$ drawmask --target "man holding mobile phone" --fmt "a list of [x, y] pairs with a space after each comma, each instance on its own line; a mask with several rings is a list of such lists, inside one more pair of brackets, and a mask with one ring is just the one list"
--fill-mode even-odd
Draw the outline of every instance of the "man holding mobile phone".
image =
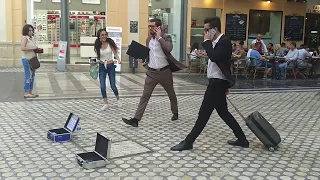
[[229, 90], [235, 83], [235, 81], [231, 74], [230, 68], [231, 64], [232, 48], [231, 41], [221, 33], [221, 22], [219, 17], [214, 17], [204, 19], [204, 28], [205, 32], [204, 37], [203, 47], [206, 51], [209, 58], [207, 74], [209, 81], [202, 103], [196, 123], [191, 131], [184, 140], [177, 145], [171, 148], [172, 151], [179, 151], [188, 150], [193, 148], [193, 143], [203, 130], [209, 119], [215, 108], [218, 114], [233, 131], [238, 140], [233, 141], [231, 139], [228, 144], [236, 146], [249, 147], [249, 143], [241, 128], [235, 119], [228, 110], [226, 96], [229, 92]]
[[166, 35], [162, 32], [161, 27], [162, 24], [160, 19], [150, 19], [149, 26], [149, 37], [147, 38], [146, 45], [150, 48], [149, 54], [149, 58], [145, 60], [138, 59], [138, 62], [144, 63], [144, 67], [149, 71], [146, 72], [147, 76], [145, 81], [143, 93], [142, 95], [136, 112], [134, 118], [129, 119], [123, 118], [122, 119], [125, 123], [134, 127], [138, 127], [138, 124], [142, 117], [153, 91], [157, 84], [162, 85], [169, 97], [171, 106], [172, 116], [171, 120], [178, 120], [178, 109], [177, 98], [173, 86], [173, 79], [172, 72], [178, 71], [187, 67], [175, 59], [171, 54], [173, 48], [171, 36]]

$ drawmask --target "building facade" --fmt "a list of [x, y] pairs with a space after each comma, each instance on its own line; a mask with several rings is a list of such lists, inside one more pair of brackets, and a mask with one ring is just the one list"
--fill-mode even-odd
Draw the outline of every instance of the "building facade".
[[[126, 72], [130, 71], [126, 52], [128, 45], [133, 40], [137, 41], [144, 44], [148, 34], [148, 19], [155, 17], [163, 19], [163, 28], [166, 33], [171, 34], [173, 38], [174, 49], [172, 53], [177, 59], [186, 60], [186, 53], [192, 44], [201, 42], [202, 31], [204, 17], [219, 16], [222, 22], [222, 32], [225, 32], [226, 26], [226, 16], [229, 14], [246, 14], [246, 36], [243, 40], [247, 46], [257, 34], [263, 32], [266, 41], [276, 44], [283, 42], [289, 43], [284, 37], [285, 29], [284, 24], [286, 15], [302, 16], [306, 17], [307, 3], [296, 3], [285, 0], [275, 0], [271, 1], [257, 0], [149, 0], [90, 0], [89, 4], [84, 0], [70, 0], [70, 22], [74, 24], [70, 26], [71, 30], [71, 38], [74, 38], [71, 43], [71, 63], [88, 61], [84, 58], [81, 58], [80, 40], [79, 36], [86, 36], [86, 33], [81, 34], [82, 31], [88, 31], [93, 21], [98, 19], [102, 26], [122, 27], [122, 71]], [[2, 0], [0, 4], [0, 67], [17, 67], [21, 66], [21, 59], [20, 44], [22, 27], [27, 23], [34, 24], [38, 30], [47, 32], [38, 36], [37, 41], [41, 37], [45, 37], [46, 43], [38, 42], [43, 45], [47, 54], [40, 58], [50, 61], [55, 62], [57, 53], [56, 44], [58, 40], [59, 28], [59, 5], [58, 0]], [[89, 19], [80, 19], [87, 15]], [[304, 43], [301, 39], [297, 44]], [[140, 66], [138, 70], [144, 71]], [[256, 22], [260, 23], [257, 28]], [[187, 12], [186, 16], [183, 12]], [[89, 13], [97, 13], [92, 15]]]

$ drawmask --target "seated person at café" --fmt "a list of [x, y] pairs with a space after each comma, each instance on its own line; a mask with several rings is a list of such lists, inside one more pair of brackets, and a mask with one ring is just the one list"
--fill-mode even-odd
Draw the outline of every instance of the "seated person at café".
[[251, 44], [248, 50], [247, 55], [248, 60], [250, 58], [250, 54], [253, 49], [255, 45], [256, 44]]
[[284, 79], [285, 72], [286, 68], [291, 67], [291, 68], [295, 66], [294, 65], [298, 59], [298, 57], [299, 53], [297, 47], [296, 49], [296, 44], [295, 42], [291, 42], [289, 46], [289, 50], [286, 56], [285, 55], [286, 61], [286, 62], [280, 64], [278, 67], [280, 74], [280, 79]]
[[243, 47], [244, 46], [239, 43], [236, 47], [236, 49], [238, 53], [237, 54], [233, 54], [232, 56], [239, 59], [246, 59], [247, 54], [244, 49]]
[[256, 66], [259, 67], [266, 67], [267, 65], [267, 69], [265, 70], [263, 79], [267, 79], [267, 75], [269, 74], [272, 69], [272, 64], [270, 63], [265, 62], [266, 59], [265, 58], [261, 56], [261, 54], [257, 51], [259, 44], [253, 44], [253, 48], [250, 53], [249, 57], [252, 58], [254, 58], [256, 61]]
[[306, 46], [302, 44], [300, 47], [300, 49], [298, 51], [298, 58], [297, 62], [298, 68], [311, 68], [312, 66], [313, 65], [307, 62], [307, 61], [310, 56], [311, 58], [311, 54], [308, 52], [307, 48], [308, 50], [307, 46]]
[[318, 46], [313, 53], [313, 56], [320, 57], [320, 46]]
[[242, 59], [246, 59], [247, 55], [247, 54], [244, 49], [243, 47], [244, 46], [239, 43], [236, 47], [237, 53], [238, 54], [234, 54], [233, 52], [232, 57], [235, 60], [234, 63], [231, 63], [231, 73], [233, 73], [233, 72], [234, 65], [232, 64], [238, 64], [239, 62], [239, 66], [242, 62], [240, 61], [236, 61]]
[[269, 56], [274, 54], [273, 43], [269, 43], [267, 48], [268, 52], [268, 54]]
[[240, 52], [238, 52], [236, 44], [232, 44], [232, 55], [236, 55]]
[[281, 43], [281, 49], [280, 50], [283, 55], [286, 56], [289, 50], [287, 49], [289, 48], [287, 48], [285, 43]]
[[275, 51], [274, 56], [279, 57], [284, 57], [285, 56], [281, 50], [281, 45], [280, 44], [276, 44], [275, 47]]

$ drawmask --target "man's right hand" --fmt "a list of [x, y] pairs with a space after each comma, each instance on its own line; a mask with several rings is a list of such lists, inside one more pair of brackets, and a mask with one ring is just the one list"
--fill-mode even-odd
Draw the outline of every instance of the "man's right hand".
[[136, 60], [140, 63], [141, 63], [145, 62], [141, 59], [138, 59]]

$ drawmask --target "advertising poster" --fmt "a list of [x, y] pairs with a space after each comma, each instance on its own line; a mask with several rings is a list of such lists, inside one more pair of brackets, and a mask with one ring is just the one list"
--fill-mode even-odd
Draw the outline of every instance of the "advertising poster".
[[[113, 39], [113, 40], [116, 44], [118, 48], [119, 48], [118, 53], [119, 58], [121, 58], [122, 45], [122, 28], [120, 27], [106, 27], [106, 29], [110, 38]], [[117, 71], [115, 72], [120, 72], [121, 70], [121, 64], [118, 64], [118, 62], [117, 62], [117, 66], [115, 70]]]

